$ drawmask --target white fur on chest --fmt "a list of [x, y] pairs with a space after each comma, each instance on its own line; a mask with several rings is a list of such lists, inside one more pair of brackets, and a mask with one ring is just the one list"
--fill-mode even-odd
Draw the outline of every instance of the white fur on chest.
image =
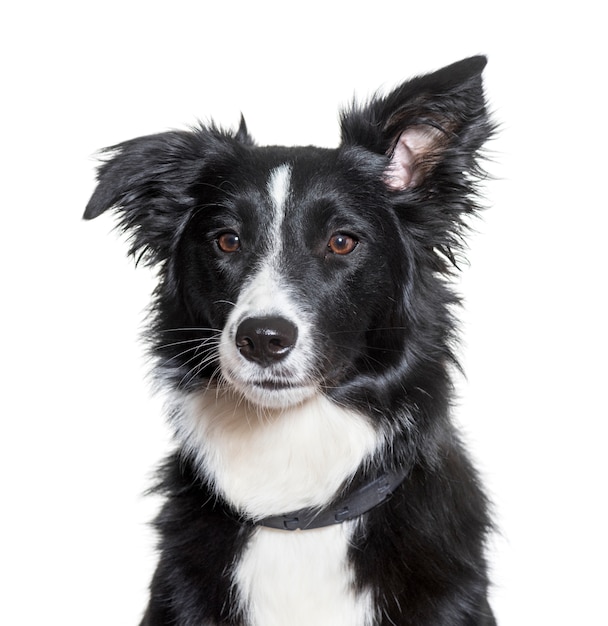
[[240, 512], [257, 519], [267, 516], [287, 513], [305, 507], [323, 506], [335, 496], [337, 491], [378, 448], [382, 439], [376, 428], [362, 415], [336, 405], [320, 394], [297, 406], [286, 409], [259, 413], [247, 403], [235, 401], [231, 393], [218, 394], [211, 390], [182, 399], [177, 421], [178, 436], [216, 490]]
[[372, 624], [374, 615], [372, 597], [368, 590], [358, 594], [353, 587], [353, 573], [348, 561], [347, 552], [355, 521], [313, 530], [292, 532], [258, 527], [242, 557], [235, 568], [233, 578], [238, 597], [247, 617], [247, 626], [368, 626]]

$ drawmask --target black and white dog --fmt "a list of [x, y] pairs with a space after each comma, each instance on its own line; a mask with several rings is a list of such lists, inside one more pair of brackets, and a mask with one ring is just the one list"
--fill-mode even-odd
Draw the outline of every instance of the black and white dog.
[[458, 300], [448, 280], [462, 246], [467, 216], [476, 210], [475, 190], [480, 178], [479, 151], [492, 132], [480, 80], [486, 58], [474, 57], [412, 80], [362, 106], [354, 105], [341, 116], [342, 142], [338, 149], [256, 147], [243, 122], [234, 134], [211, 126], [138, 138], [110, 148], [98, 174], [99, 184], [84, 213], [90, 219], [113, 207], [131, 242], [130, 253], [159, 269], [149, 335], [158, 379], [169, 396], [169, 413], [178, 446], [162, 469], [160, 487], [167, 500], [156, 522], [160, 538], [160, 557], [143, 626], [303, 626], [494, 625], [486, 597], [488, 582], [484, 545], [490, 526], [485, 497], [449, 418], [455, 332], [453, 309]]

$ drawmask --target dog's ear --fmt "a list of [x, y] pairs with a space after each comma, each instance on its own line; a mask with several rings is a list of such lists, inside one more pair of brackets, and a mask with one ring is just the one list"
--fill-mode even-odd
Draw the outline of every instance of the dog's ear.
[[225, 158], [240, 144], [252, 144], [243, 118], [236, 133], [224, 132], [213, 126], [196, 128], [191, 131], [174, 131], [134, 139], [103, 150], [103, 158], [97, 174], [98, 184], [85, 210], [84, 219], [92, 219], [111, 209], [116, 210], [122, 230], [128, 234], [131, 243], [129, 254], [152, 265], [167, 259], [195, 205], [192, 192], [196, 185], [204, 183], [209, 160]]
[[191, 133], [177, 131], [137, 138], [102, 150], [103, 160], [97, 172], [98, 184], [85, 210], [84, 219], [93, 219], [111, 208], [117, 211], [121, 229], [128, 234], [131, 246], [128, 252], [152, 265], [166, 258], [176, 231], [191, 203], [188, 193], [202, 162], [194, 137]]
[[458, 171], [462, 174], [474, 167], [476, 153], [491, 133], [491, 127], [488, 122], [480, 74], [487, 63], [485, 57], [479, 56], [463, 60], [431, 74], [415, 78], [405, 83], [384, 97], [378, 96], [363, 107], [354, 106], [342, 115], [342, 137], [344, 145], [358, 145], [387, 156], [389, 161], [383, 177], [390, 190], [401, 191], [422, 186], [431, 180], [442, 163], [452, 172]]
[[239, 127], [235, 134], [235, 139], [239, 142], [246, 145], [254, 145], [254, 142], [252, 138], [249, 134], [245, 120], [243, 115], [241, 114], [240, 122]]

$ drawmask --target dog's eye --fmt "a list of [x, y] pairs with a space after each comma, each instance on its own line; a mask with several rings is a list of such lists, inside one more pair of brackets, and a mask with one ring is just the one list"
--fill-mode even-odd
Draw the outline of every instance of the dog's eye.
[[233, 232], [229, 231], [219, 235], [216, 241], [218, 246], [220, 250], [226, 253], [231, 253], [239, 251], [241, 247], [241, 244], [239, 235]]
[[355, 249], [358, 244], [358, 240], [352, 236], [342, 233], [336, 233], [329, 239], [328, 248], [332, 254], [345, 255], [350, 253]]

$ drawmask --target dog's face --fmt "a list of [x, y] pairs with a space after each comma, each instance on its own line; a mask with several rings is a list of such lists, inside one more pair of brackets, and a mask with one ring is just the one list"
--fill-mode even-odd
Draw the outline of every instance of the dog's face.
[[462, 215], [471, 211], [476, 152], [490, 132], [484, 108], [479, 75], [485, 62], [477, 57], [405, 84], [387, 96], [342, 115], [342, 144], [338, 149], [257, 147], [250, 138], [243, 122], [236, 134], [226, 133], [212, 127], [140, 138], [113, 148], [112, 159], [100, 167], [100, 183], [84, 215], [90, 218], [115, 205], [121, 212], [122, 226], [132, 237], [132, 252], [161, 267], [152, 328], [153, 347], [162, 377], [174, 387], [188, 390], [219, 386], [262, 408], [282, 408], [297, 404], [316, 394], [339, 395], [338, 391], [373, 378], [375, 387], [396, 367], [402, 373], [423, 354], [439, 359], [436, 346], [445, 344], [444, 330], [450, 296], [440, 277], [460, 240]]
[[[217, 351], [213, 348], [210, 368], [219, 368], [218, 376], [255, 405], [281, 407], [297, 403], [317, 392], [340, 384], [353, 368], [371, 367], [367, 333], [369, 329], [387, 327], [393, 306], [386, 306], [398, 302], [399, 273], [404, 264], [390, 261], [405, 254], [398, 220], [382, 199], [388, 193], [382, 181], [383, 158], [359, 167], [357, 150], [291, 149], [277, 153], [275, 149], [247, 148], [231, 163], [224, 162], [224, 169], [195, 190], [197, 207], [185, 228], [170, 264], [178, 281], [184, 312], [188, 312], [176, 327], [209, 327], [216, 331]], [[204, 378], [213, 378], [212, 370]], [[376, 199], [370, 207], [369, 197]]]

